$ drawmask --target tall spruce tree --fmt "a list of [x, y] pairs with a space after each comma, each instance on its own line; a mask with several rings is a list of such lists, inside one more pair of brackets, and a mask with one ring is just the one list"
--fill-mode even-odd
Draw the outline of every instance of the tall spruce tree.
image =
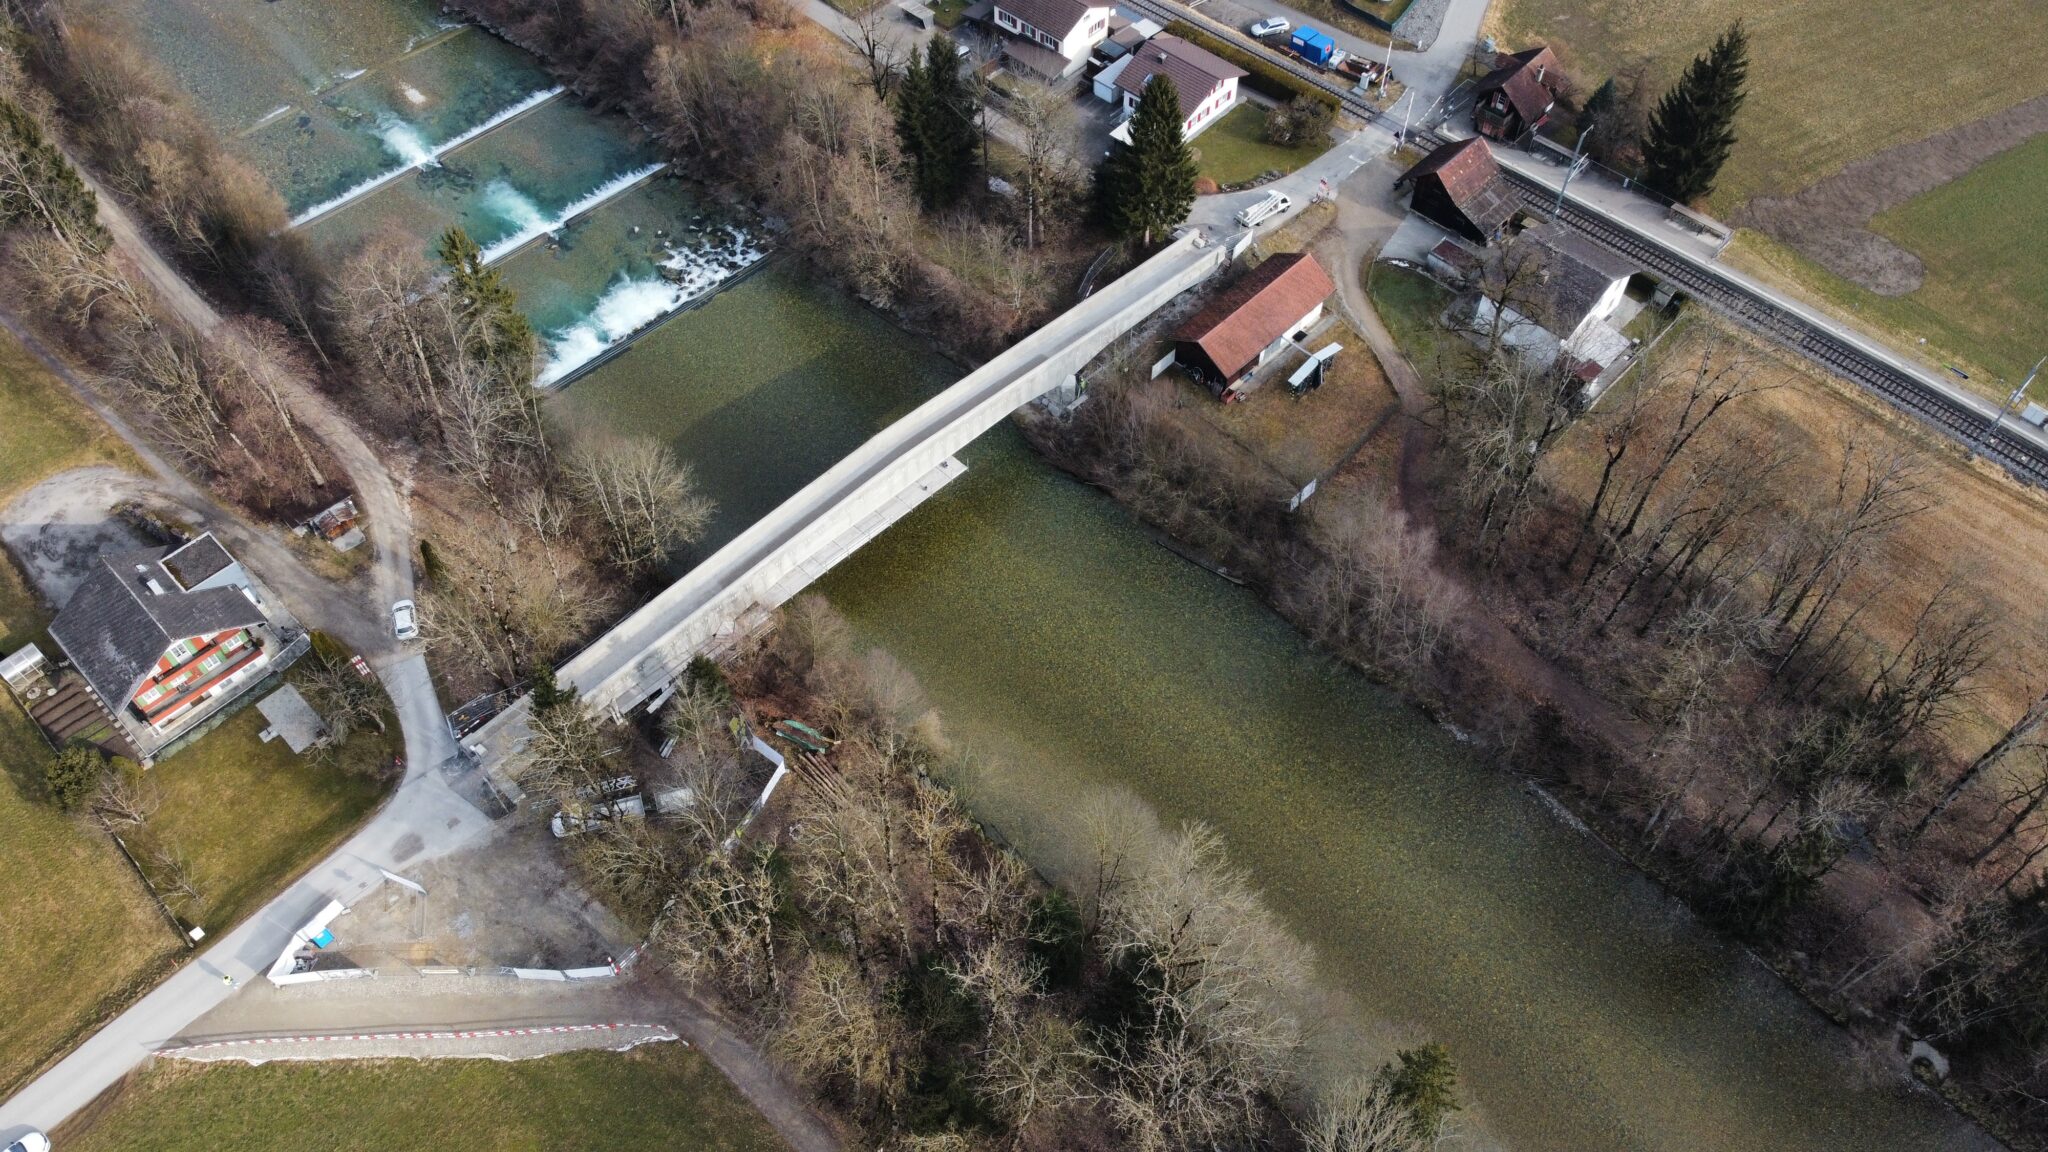
[[0, 227], [21, 224], [48, 229], [60, 237], [96, 252], [104, 250], [108, 239], [98, 221], [96, 199], [59, 149], [47, 140], [35, 117], [12, 101], [0, 96]]
[[1116, 234], [1151, 245], [1185, 220], [1195, 200], [1196, 162], [1185, 138], [1177, 90], [1171, 78], [1163, 73], [1155, 75], [1145, 86], [1130, 122], [1131, 145], [1113, 150], [1097, 170], [1097, 190], [1103, 215]]
[[1692, 203], [1708, 195], [1736, 140], [1733, 121], [1746, 96], [1747, 40], [1739, 19], [1720, 36], [1710, 50], [1690, 64], [1676, 85], [1661, 99], [1653, 113], [1644, 146], [1645, 184], [1681, 203]]
[[522, 385], [529, 383], [537, 370], [538, 338], [519, 306], [514, 291], [504, 283], [499, 271], [486, 265], [481, 248], [460, 226], [448, 229], [440, 241], [439, 256], [451, 275], [451, 288], [462, 301], [474, 324], [470, 355], [490, 364], [505, 380]]
[[922, 57], [913, 54], [897, 88], [897, 130], [903, 149], [912, 162], [913, 184], [926, 211], [947, 207], [957, 201], [970, 184], [977, 168], [976, 155], [979, 131], [978, 101], [962, 76], [955, 41], [942, 33], [931, 38]]

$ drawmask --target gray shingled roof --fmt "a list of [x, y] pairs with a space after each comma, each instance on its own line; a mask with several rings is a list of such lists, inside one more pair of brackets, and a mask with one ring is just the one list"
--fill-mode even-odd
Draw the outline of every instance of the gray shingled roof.
[[1545, 277], [1521, 310], [1561, 340], [1574, 332], [1614, 281], [1633, 275], [1637, 268], [1622, 258], [1577, 235], [1557, 229], [1529, 233], [1545, 250]]
[[[265, 623], [264, 613], [237, 588], [217, 588], [187, 593], [160, 562], [173, 550], [156, 548], [103, 555], [50, 627], [50, 635], [109, 707], [119, 708], [126, 703], [169, 646], [179, 640]], [[144, 581], [154, 579], [164, 593], [154, 594]]]

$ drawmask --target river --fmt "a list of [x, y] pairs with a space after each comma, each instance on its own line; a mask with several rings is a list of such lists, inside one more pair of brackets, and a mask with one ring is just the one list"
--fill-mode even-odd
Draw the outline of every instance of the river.
[[1320, 977], [1354, 1005], [1335, 1033], [1385, 1054], [1394, 1043], [1438, 1038], [1456, 1052], [1475, 1111], [1463, 1121], [1472, 1147], [1649, 1152], [1955, 1152], [1995, 1146], [1924, 1093], [1901, 1094], [1894, 1066], [1866, 1075], [1843, 1035], [1746, 954], [1707, 930], [1658, 888], [1398, 699], [1320, 656], [1253, 596], [1167, 553], [1109, 499], [1053, 470], [1003, 426], [967, 452], [968, 473], [834, 571], [819, 586], [869, 641], [888, 648], [913, 671], [976, 766], [960, 781], [973, 809], [1028, 853], [1055, 861], [1078, 796], [1112, 785], [1134, 790], [1169, 820], [1200, 819], [1216, 827], [1277, 909], [1318, 952]]
[[[1704, 930], [1657, 889], [1398, 700], [1323, 659], [1251, 596], [1167, 554], [1106, 498], [1055, 473], [1005, 426], [965, 453], [971, 471], [821, 582], [865, 636], [895, 652], [918, 676], [979, 767], [959, 780], [976, 812], [1039, 859], [1055, 859], [1077, 797], [1114, 785], [1134, 790], [1167, 818], [1210, 821], [1281, 914], [1318, 950], [1320, 978], [1345, 1004], [1322, 1029], [1321, 1049], [1384, 1058], [1396, 1044], [1439, 1038], [1455, 1049], [1469, 1088], [1464, 1147], [1628, 1152], [1958, 1152], [1990, 1145], [1923, 1094], [1902, 1094], [1894, 1067], [1862, 1073], [1843, 1036], [1739, 950]], [[750, 222], [711, 215], [687, 183], [669, 177], [633, 126], [555, 95], [539, 63], [477, 29], [449, 26], [425, 0], [80, 0], [79, 8], [126, 23], [240, 154], [271, 179], [320, 252], [337, 258], [365, 235], [396, 230], [423, 245], [458, 223], [489, 247], [547, 341], [550, 379], [603, 362], [547, 403], [552, 420], [657, 435], [676, 448], [721, 509], [691, 561], [723, 542], [957, 374], [920, 344], [785, 261], [761, 266]], [[751, 267], [756, 274], [661, 325], [653, 323]]]

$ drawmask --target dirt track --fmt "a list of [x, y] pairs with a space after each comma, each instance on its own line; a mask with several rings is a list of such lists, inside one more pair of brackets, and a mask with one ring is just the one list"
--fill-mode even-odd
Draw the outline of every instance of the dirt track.
[[1758, 229], [1786, 243], [1829, 270], [1882, 296], [1901, 296], [1920, 288], [1926, 270], [1918, 257], [1867, 227], [1873, 217], [1966, 173], [1984, 161], [2048, 130], [2048, 95], [2030, 100], [1966, 125], [1895, 147], [1853, 164], [1788, 198], [1756, 198], [1734, 215], [1734, 223]]

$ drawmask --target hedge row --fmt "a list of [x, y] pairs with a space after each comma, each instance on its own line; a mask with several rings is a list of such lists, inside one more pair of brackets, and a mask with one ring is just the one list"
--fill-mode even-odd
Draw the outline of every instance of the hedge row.
[[1296, 75], [1261, 55], [1247, 50], [1181, 20], [1168, 23], [1167, 31], [1247, 70], [1249, 74], [1243, 82], [1246, 86], [1283, 103], [1298, 95], [1306, 96], [1336, 110], [1341, 110], [1338, 100], [1325, 90]]

